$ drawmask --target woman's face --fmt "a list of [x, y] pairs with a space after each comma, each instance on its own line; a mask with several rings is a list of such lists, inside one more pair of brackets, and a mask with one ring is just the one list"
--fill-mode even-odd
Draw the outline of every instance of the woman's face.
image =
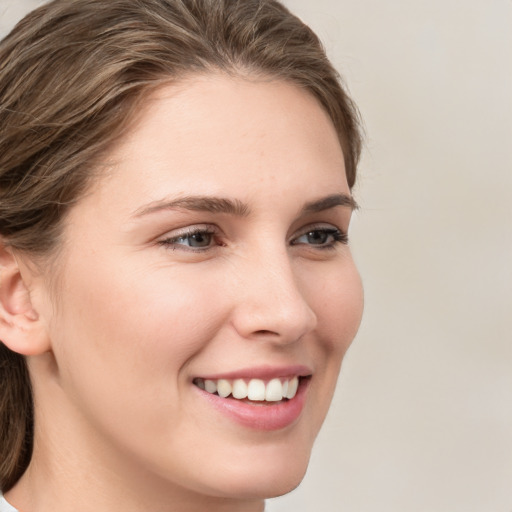
[[108, 467], [113, 475], [144, 475], [144, 479], [165, 482], [169, 488], [219, 497], [257, 498], [281, 494], [298, 485], [306, 469], [312, 444], [328, 410], [343, 356], [357, 332], [362, 312], [362, 288], [346, 239], [351, 213], [351, 197], [345, 176], [343, 156], [332, 122], [314, 98], [297, 87], [280, 81], [247, 80], [211, 74], [161, 89], [146, 102], [135, 128], [109, 156], [112, 168], [71, 211], [66, 220], [55, 307], [48, 325], [58, 386], [52, 387], [55, 415], [67, 424], [58, 443], [65, 444], [76, 434], [75, 458], [95, 460], [96, 472]]

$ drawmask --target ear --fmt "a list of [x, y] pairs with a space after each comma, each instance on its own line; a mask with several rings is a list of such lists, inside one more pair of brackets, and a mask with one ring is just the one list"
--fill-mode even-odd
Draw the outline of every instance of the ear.
[[50, 349], [50, 345], [45, 325], [33, 305], [31, 295], [30, 284], [33, 280], [32, 274], [27, 266], [19, 264], [15, 255], [11, 249], [5, 245], [0, 237], [0, 339], [3, 344], [13, 351], [26, 356], [44, 353]]

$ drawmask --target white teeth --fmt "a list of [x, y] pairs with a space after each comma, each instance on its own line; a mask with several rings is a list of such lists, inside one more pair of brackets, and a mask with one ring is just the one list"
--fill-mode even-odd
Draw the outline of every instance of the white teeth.
[[298, 377], [293, 377], [289, 382], [287, 391], [286, 398], [290, 399], [293, 398], [296, 394], [298, 388], [299, 380], [298, 382]]
[[288, 393], [289, 381], [287, 380], [285, 380], [282, 385], [282, 396], [286, 398]]
[[209, 393], [213, 394], [217, 393], [220, 397], [225, 398], [231, 395], [236, 399], [242, 400], [247, 398], [252, 401], [259, 401], [278, 402], [284, 399], [290, 399], [294, 398], [297, 392], [299, 384], [299, 378], [296, 376], [289, 379], [283, 379], [275, 378], [266, 383], [260, 379], [251, 379], [247, 381], [243, 379], [236, 379], [232, 381], [225, 379], [211, 380], [195, 379], [194, 383], [201, 389], [205, 390]]
[[215, 381], [209, 380], [205, 380], [207, 381], [204, 381], [205, 386], [205, 390], [210, 393], [214, 394], [217, 390], [217, 384]]
[[248, 386], [248, 400], [261, 401], [265, 400], [265, 385], [263, 381], [259, 379], [251, 379]]
[[278, 401], [282, 400], [283, 396], [283, 387], [280, 380], [276, 378], [271, 380], [266, 386], [265, 401]]
[[219, 379], [217, 383], [217, 392], [220, 396], [224, 398], [230, 395], [232, 391], [232, 387], [230, 382], [224, 379]]
[[237, 379], [233, 382], [233, 386], [232, 393], [233, 397], [237, 399], [245, 399], [248, 395], [248, 387], [244, 380], [242, 379]]

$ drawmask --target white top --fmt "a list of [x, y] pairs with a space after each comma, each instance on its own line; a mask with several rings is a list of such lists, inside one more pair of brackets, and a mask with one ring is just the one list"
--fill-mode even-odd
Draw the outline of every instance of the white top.
[[19, 512], [13, 507], [12, 507], [0, 494], [0, 512]]
[[[0, 495], [0, 512], [18, 512], [18, 510], [13, 507], [4, 499], [2, 495]], [[265, 512], [267, 511], [267, 508], [265, 508]]]

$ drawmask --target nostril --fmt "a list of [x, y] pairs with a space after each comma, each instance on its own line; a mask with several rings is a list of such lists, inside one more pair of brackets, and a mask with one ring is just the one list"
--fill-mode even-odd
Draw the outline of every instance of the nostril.
[[257, 332], [256, 330], [254, 334], [259, 335], [277, 335], [279, 334], [273, 331], [267, 330], [258, 330]]

